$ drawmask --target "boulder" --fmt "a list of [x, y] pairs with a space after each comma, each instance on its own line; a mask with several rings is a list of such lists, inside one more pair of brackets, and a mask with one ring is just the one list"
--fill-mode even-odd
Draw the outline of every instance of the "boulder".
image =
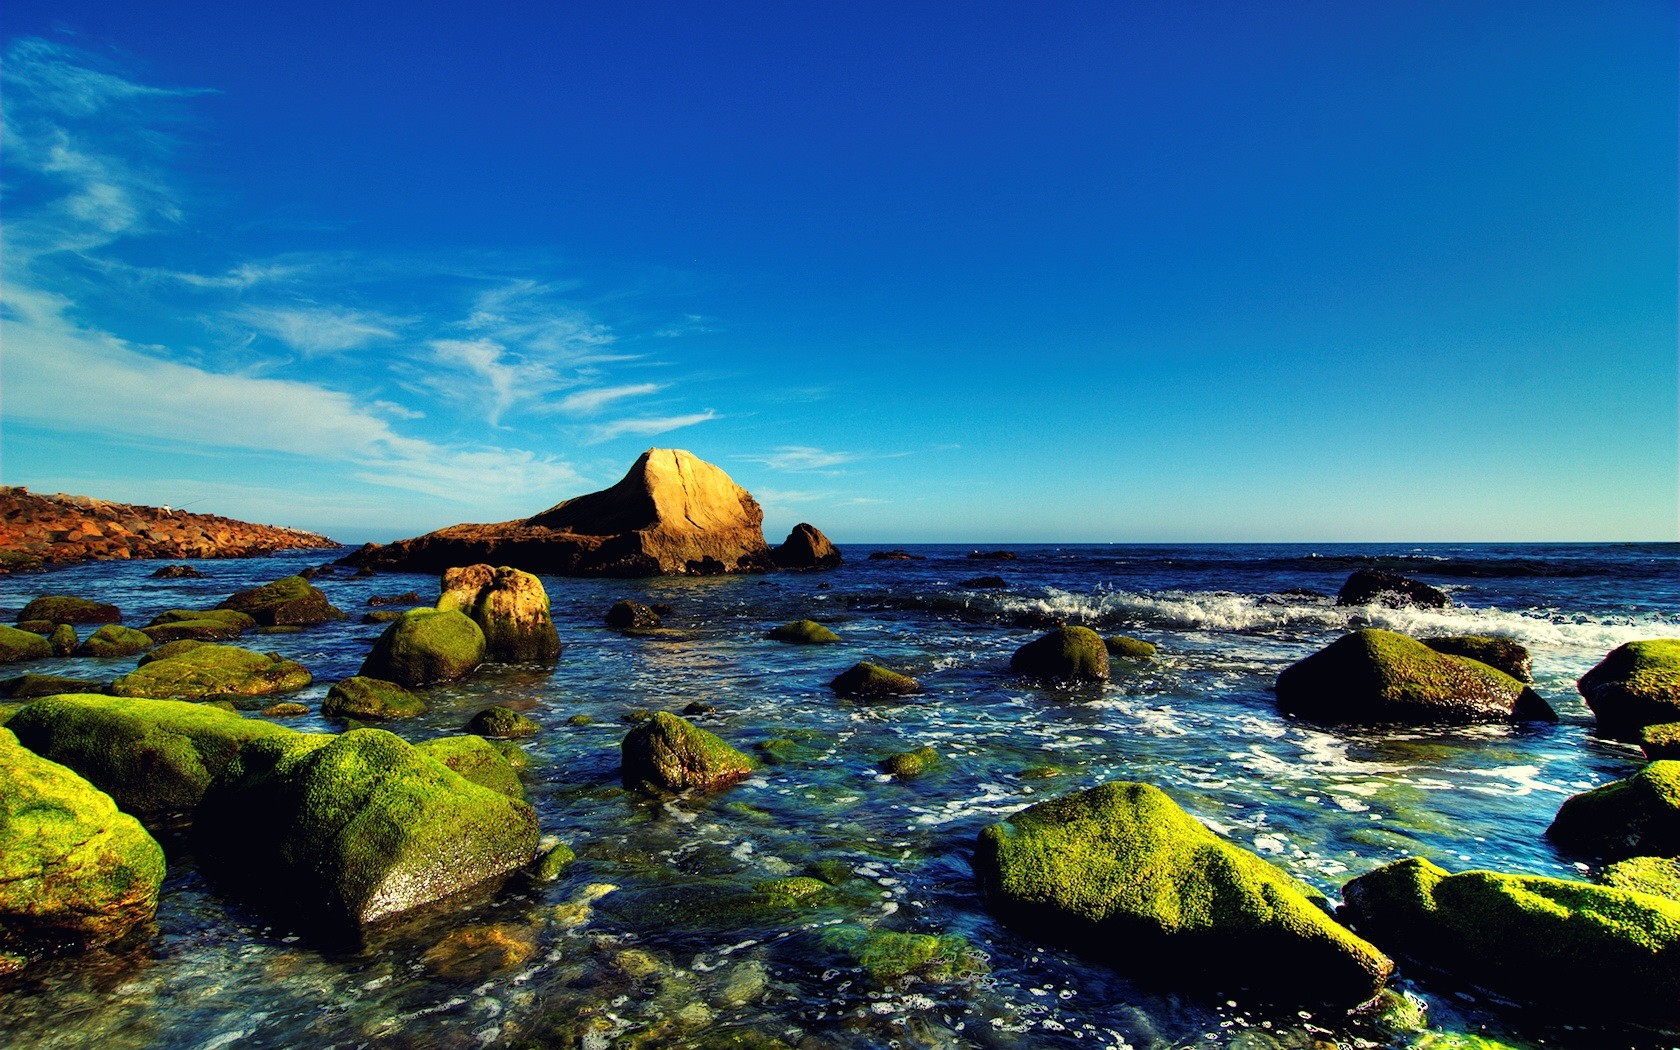
[[332, 685], [321, 705], [321, 712], [324, 716], [337, 719], [380, 720], [414, 717], [424, 713], [428, 709], [424, 701], [400, 685], [371, 677], [353, 676]]
[[78, 646], [75, 656], [109, 658], [133, 656], [150, 648], [155, 644], [150, 635], [138, 630], [115, 624], [107, 624], [100, 627]]
[[313, 680], [311, 673], [302, 665], [273, 653], [263, 654], [233, 646], [203, 644], [165, 659], [151, 660], [112, 682], [112, 695], [127, 697], [192, 698], [211, 696], [260, 696], [306, 688]]
[[487, 708], [474, 715], [466, 725], [465, 732], [483, 737], [495, 739], [521, 739], [536, 735], [541, 727], [533, 720], [507, 707], [497, 705]]
[[27, 604], [17, 618], [18, 622], [33, 620], [49, 621], [54, 624], [117, 623], [122, 619], [121, 613], [117, 606], [72, 596], [48, 595], [38, 597]]
[[1645, 726], [1640, 729], [1638, 738], [1643, 752], [1648, 760], [1680, 759], [1680, 722], [1671, 722]]
[[1109, 677], [1108, 650], [1102, 638], [1089, 628], [1074, 626], [1061, 626], [1018, 649], [1011, 658], [1010, 669], [1014, 673], [1047, 679], [1105, 680]]
[[1456, 724], [1510, 720], [1556, 720], [1546, 702], [1516, 679], [1479, 661], [1438, 652], [1408, 636], [1376, 629], [1362, 629], [1343, 636], [1331, 645], [1283, 670], [1276, 685], [1279, 707], [1287, 714], [1329, 724]]
[[1104, 645], [1110, 657], [1140, 662], [1145, 662], [1153, 659], [1156, 652], [1156, 646], [1149, 642], [1123, 635], [1113, 635], [1103, 639]]
[[942, 756], [930, 745], [916, 749], [891, 755], [880, 763], [880, 768], [888, 774], [901, 780], [914, 779], [940, 764]]
[[1444, 608], [1451, 604], [1445, 592], [1427, 584], [1388, 571], [1360, 569], [1353, 572], [1337, 594], [1337, 606], [1356, 606], [1379, 604], [1394, 608], [1416, 607], [1425, 608]]
[[1531, 655], [1525, 646], [1511, 639], [1478, 635], [1462, 635], [1420, 639], [1424, 644], [1437, 652], [1470, 658], [1492, 667], [1523, 683], [1533, 683]]
[[258, 712], [265, 717], [297, 717], [309, 714], [309, 707], [299, 703], [282, 701], [263, 708]]
[[218, 609], [239, 611], [252, 617], [260, 626], [310, 626], [346, 618], [344, 613], [332, 605], [321, 591], [300, 576], [293, 575], [259, 587], [237, 592], [218, 605]]
[[35, 700], [6, 723], [23, 745], [46, 758], [69, 767], [110, 795], [125, 812], [142, 815], [190, 810], [196, 804], [213, 776], [242, 748], [254, 740], [294, 736], [293, 730], [201, 704], [168, 700], [114, 698], [100, 695], [66, 694]]
[[57, 625], [48, 637], [49, 645], [54, 656], [65, 657], [72, 655], [78, 647], [79, 639], [74, 626], [67, 623]]
[[538, 837], [535, 813], [523, 802], [472, 782], [391, 733], [364, 727], [336, 736], [294, 734], [251, 742], [226, 765], [207, 790], [194, 818], [195, 847], [211, 871], [254, 901], [295, 912], [302, 921], [334, 927], [363, 926], [474, 887], [524, 866], [534, 858]]
[[1619, 739], [1637, 739], [1639, 729], [1648, 725], [1680, 721], [1680, 639], [1658, 639], [1625, 643], [1614, 650], [1578, 680], [1578, 689], [1597, 718], [1599, 734]]
[[1553, 1014], [1600, 1023], [1606, 1020], [1670, 1028], [1680, 1023], [1680, 913], [1680, 902], [1635, 891], [1538, 876], [1473, 871], [1451, 874], [1424, 859], [1412, 858], [1384, 866], [1347, 884], [1343, 891], [1351, 921], [1360, 932], [1390, 950], [1451, 973], [1508, 998]]
[[486, 659], [499, 662], [552, 662], [558, 658], [562, 647], [550, 613], [549, 599], [538, 577], [514, 568], [478, 564], [446, 570], [442, 580], [442, 591], [436, 607], [441, 610], [459, 610], [478, 624], [486, 639]]
[[109, 688], [101, 682], [56, 675], [32, 673], [8, 679], [0, 683], [0, 695], [15, 699], [29, 699], [68, 693], [103, 693]]
[[168, 579], [203, 578], [206, 574], [191, 565], [181, 564], [174, 564], [161, 567], [149, 575], [153, 578]]
[[170, 659], [195, 649], [211, 643], [195, 639], [180, 639], [160, 644], [139, 656], [137, 666], [143, 666], [154, 661]]
[[866, 699], [877, 699], [897, 697], [920, 692], [921, 687], [915, 679], [872, 663], [860, 662], [839, 675], [829, 684], [838, 695]]
[[165, 866], [163, 850], [134, 817], [119, 811], [115, 801], [70, 769], [22, 747], [11, 731], [0, 727], [0, 951], [64, 944], [89, 945], [113, 942], [154, 917]]
[[236, 638], [245, 631], [257, 628], [257, 621], [246, 613], [235, 610], [203, 610], [173, 609], [158, 615], [142, 630], [157, 644], [189, 639], [203, 641], [224, 641]]
[[765, 635], [769, 639], [791, 644], [809, 645], [816, 644], [829, 644], [841, 641], [840, 637], [830, 629], [812, 620], [803, 619], [773, 628]]
[[39, 634], [0, 624], [0, 663], [7, 663], [48, 658], [52, 656], [52, 647], [46, 638]]
[[525, 793], [514, 766], [507, 756], [492, 743], [479, 735], [457, 735], [416, 742], [416, 749], [454, 771], [469, 781], [520, 801], [525, 801]]
[[1156, 787], [1135, 783], [1111, 783], [1035, 805], [981, 832], [974, 867], [994, 911], [1029, 935], [1067, 946], [1104, 962], [1212, 990], [1248, 988], [1267, 997], [1290, 1002], [1322, 1001], [1350, 1006], [1372, 998], [1394, 968], [1381, 952], [1331, 919], [1324, 898], [1259, 857], [1216, 836]]
[[606, 626], [618, 630], [652, 630], [661, 626], [661, 616], [649, 606], [630, 600], [620, 600], [609, 609], [605, 617]]
[[800, 523], [794, 527], [784, 542], [771, 553], [778, 568], [791, 569], [826, 569], [839, 565], [842, 561], [841, 554], [820, 530], [806, 523]]
[[1680, 856], [1680, 761], [1662, 760], [1653, 762], [1632, 776], [1571, 797], [1562, 804], [1546, 835], [1564, 849], [1611, 861], [1637, 856]]
[[632, 789], [678, 792], [690, 790], [710, 791], [746, 778], [754, 771], [755, 764], [750, 757], [728, 745], [714, 734], [670, 713], [660, 712], [628, 732], [621, 745], [622, 768], [621, 775], [624, 784]]
[[484, 661], [487, 646], [482, 630], [471, 618], [458, 611], [421, 608], [410, 610], [390, 624], [374, 645], [359, 672], [360, 676], [377, 678], [412, 687], [455, 680], [468, 675]]

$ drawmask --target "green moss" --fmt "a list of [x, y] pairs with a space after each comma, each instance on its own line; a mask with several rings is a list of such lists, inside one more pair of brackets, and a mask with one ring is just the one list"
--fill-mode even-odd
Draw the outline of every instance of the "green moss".
[[525, 792], [514, 767], [492, 743], [477, 735], [459, 735], [432, 739], [413, 745], [420, 751], [474, 783], [521, 801], [525, 800]]
[[843, 861], [832, 859], [822, 859], [810, 863], [806, 868], [812, 876], [831, 886], [842, 886], [854, 880], [855, 876], [851, 865]]
[[1384, 866], [1347, 884], [1343, 894], [1358, 929], [1382, 945], [1517, 1000], [1559, 1014], [1597, 1021], [1610, 1016], [1620, 1021], [1671, 1028], [1680, 1022], [1680, 1004], [1672, 990], [1680, 985], [1680, 902], [1634, 891], [1543, 877], [1474, 871], [1452, 875], [1425, 860], [1414, 858]]
[[489, 742], [503, 757], [510, 767], [517, 771], [527, 769], [531, 764], [531, 758], [520, 745], [510, 740], [490, 740]]
[[1135, 783], [1112, 783], [1038, 804], [982, 832], [974, 866], [995, 910], [1028, 933], [1072, 946], [1102, 960], [1211, 987], [1247, 987], [1278, 998], [1355, 1003], [1371, 998], [1393, 969], [1387, 957], [1328, 917], [1321, 896], [1255, 855], [1220, 839], [1155, 787]]
[[149, 635], [140, 631], [115, 624], [108, 624], [100, 627], [78, 646], [76, 656], [107, 658], [132, 656], [151, 648], [155, 643]]
[[48, 636], [56, 625], [50, 620], [31, 619], [19, 621], [16, 626], [20, 630], [40, 635], [44, 637]]
[[754, 886], [756, 891], [770, 901], [780, 904], [795, 905], [820, 897], [828, 892], [830, 885], [819, 879], [803, 876], [796, 876], [761, 881]]
[[1089, 628], [1074, 626], [1063, 626], [1055, 629], [1017, 650], [1011, 659], [1010, 668], [1014, 673], [1048, 679], [1105, 680], [1109, 677], [1108, 650], [1102, 638]]
[[582, 727], [594, 724], [595, 720], [590, 716], [582, 714], [578, 714], [569, 717], [567, 720], [567, 725], [575, 727]]
[[461, 612], [430, 609], [414, 609], [405, 613], [381, 635], [359, 671], [359, 675], [387, 680], [410, 687], [455, 680], [469, 674], [483, 662], [486, 652], [486, 642], [482, 631], [474, 621]]
[[1027, 768], [1020, 770], [1019, 776], [1024, 779], [1051, 779], [1063, 775], [1063, 770], [1059, 767], [1052, 765], [1041, 765]]
[[54, 624], [115, 623], [121, 621], [121, 613], [117, 606], [72, 596], [48, 595], [36, 598], [27, 604], [17, 618], [19, 622], [34, 620], [48, 621]]
[[74, 653], [79, 643], [79, 639], [74, 626], [67, 624], [58, 624], [50, 634], [48, 639], [53, 655], [63, 657]]
[[290, 576], [259, 587], [237, 592], [216, 607], [221, 610], [232, 610], [247, 614], [262, 626], [309, 626], [346, 618], [344, 613], [330, 604], [322, 592], [300, 576]]
[[140, 656], [137, 662], [137, 666], [143, 666], [153, 661], [170, 659], [210, 643], [195, 639], [180, 639], [159, 645]]
[[399, 620], [405, 610], [393, 609], [376, 609], [368, 612], [362, 617], [361, 622], [365, 624], [386, 624]]
[[1422, 639], [1423, 644], [1437, 652], [1469, 658], [1495, 668], [1521, 682], [1532, 682], [1531, 655], [1524, 646], [1512, 639], [1481, 635], [1458, 635]]
[[536, 735], [541, 727], [533, 720], [505, 706], [496, 705], [485, 709], [474, 715], [465, 728], [466, 732], [497, 739], [522, 739]]
[[309, 708], [302, 704], [291, 702], [280, 702], [265, 707], [260, 710], [260, 714], [266, 717], [295, 717], [309, 714]]
[[56, 675], [30, 673], [0, 682], [0, 694], [16, 699], [30, 699], [66, 693], [104, 693], [107, 687], [101, 682]]
[[158, 615], [142, 630], [155, 643], [171, 643], [183, 640], [212, 641], [230, 640], [257, 626], [257, 621], [245, 613], [233, 610], [201, 610], [173, 609]]
[[1122, 635], [1113, 635], [1103, 639], [1104, 645], [1110, 657], [1142, 662], [1152, 660], [1156, 653], [1156, 646], [1148, 642]]
[[920, 693], [920, 684], [913, 678], [869, 662], [860, 662], [838, 676], [829, 685], [838, 695], [862, 699], [885, 699]]
[[1611, 860], [1643, 855], [1666, 856], [1680, 854], [1680, 760], [1655, 760], [1633, 776], [1571, 797], [1564, 803], [1546, 834], [1567, 849]]
[[1680, 902], [1680, 858], [1668, 857], [1635, 857], [1608, 865], [1602, 873], [1601, 880], [1607, 885], [1664, 897]]
[[7, 663], [49, 658], [53, 655], [51, 646], [47, 639], [39, 634], [0, 624], [0, 663]]
[[119, 697], [193, 698], [217, 695], [258, 696], [306, 688], [313, 680], [309, 671], [300, 664], [272, 654], [259, 654], [238, 647], [206, 644], [164, 659], [153, 659], [112, 683], [112, 693]]
[[1619, 739], [1637, 739], [1638, 731], [1643, 726], [1680, 721], [1680, 638], [1628, 642], [1614, 650], [1578, 680], [1578, 688], [1597, 718], [1599, 733]]
[[1642, 749], [1647, 758], [1653, 760], [1680, 758], [1680, 721], [1643, 726], [1639, 732], [1639, 740]]
[[983, 974], [986, 969], [982, 958], [963, 937], [952, 935], [933, 935], [871, 930], [853, 926], [838, 926], [824, 932], [820, 939], [825, 947], [847, 958], [875, 981], [882, 984], [891, 984], [910, 977], [941, 983]]
[[830, 629], [812, 620], [803, 619], [773, 628], [765, 635], [769, 639], [792, 644], [829, 644], [839, 642], [841, 638]]
[[880, 767], [889, 774], [902, 780], [914, 779], [940, 764], [942, 758], [932, 746], [925, 746], [919, 749], [893, 754], [881, 762]]
[[15, 715], [24, 710], [27, 705], [20, 703], [0, 703], [0, 726], [6, 726]]
[[428, 708], [423, 700], [396, 683], [360, 676], [355, 676], [333, 684], [321, 706], [321, 713], [327, 717], [345, 719], [392, 719], [414, 717], [424, 713]]
[[770, 766], [789, 765], [809, 765], [821, 759], [823, 752], [809, 743], [792, 737], [777, 737], [771, 739], [757, 742], [753, 746], [760, 760]]
[[558, 881], [565, 869], [575, 861], [576, 855], [573, 849], [565, 843], [558, 843], [541, 856], [532, 869], [532, 875], [540, 881], [547, 882]]
[[622, 765], [621, 774], [625, 786], [634, 789], [661, 791], [712, 790], [745, 778], [754, 770], [755, 764], [750, 757], [728, 745], [713, 733], [693, 725], [679, 716], [661, 712], [628, 733], [621, 746]]

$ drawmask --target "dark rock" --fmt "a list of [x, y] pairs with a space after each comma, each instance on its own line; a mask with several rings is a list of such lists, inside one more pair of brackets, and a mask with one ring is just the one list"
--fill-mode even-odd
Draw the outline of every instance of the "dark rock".
[[902, 550], [873, 551], [868, 555], [868, 560], [925, 560], [925, 556], [912, 554]]
[[405, 610], [400, 610], [388, 609], [375, 609], [363, 615], [360, 622], [366, 624], [388, 624], [400, 619]]
[[501, 706], [492, 706], [477, 713], [466, 725], [465, 732], [483, 737], [497, 739], [517, 739], [535, 736], [540, 730], [540, 726], [533, 720], [509, 708]]
[[1521, 682], [1532, 683], [1531, 657], [1527, 648], [1512, 639], [1475, 635], [1463, 635], [1420, 639], [1424, 645], [1438, 652], [1470, 658], [1495, 668]]
[[915, 679], [872, 663], [860, 662], [838, 676], [830, 684], [832, 689], [841, 696], [869, 699], [895, 698], [920, 692], [920, 685]]
[[17, 618], [19, 622], [34, 620], [44, 620], [55, 624], [115, 623], [121, 620], [121, 612], [116, 606], [72, 596], [50, 595], [36, 598], [27, 604]]
[[174, 564], [161, 567], [149, 575], [153, 578], [168, 579], [203, 578], [207, 575], [194, 566], [183, 564]]
[[1680, 856], [1680, 761], [1661, 760], [1652, 762], [1632, 776], [1571, 797], [1565, 801], [1545, 834], [1563, 849], [1607, 860], [1619, 860], [1636, 856]]
[[980, 551], [971, 552], [965, 557], [972, 560], [1011, 561], [1016, 560], [1018, 556], [1015, 552], [1004, 550]]
[[422, 599], [417, 592], [411, 590], [399, 594], [381, 595], [375, 595], [368, 598], [366, 604], [373, 606], [381, 606], [399, 604], [404, 604], [412, 606], [422, 604]]
[[660, 615], [649, 606], [630, 600], [620, 600], [609, 609], [605, 617], [605, 622], [608, 627], [620, 630], [633, 629], [649, 629], [658, 628], [661, 624]]
[[812, 620], [804, 619], [772, 628], [766, 635], [767, 639], [793, 644], [807, 645], [820, 644], [832, 644], [840, 641], [839, 636], [828, 628]]
[[1649, 760], [1680, 759], [1680, 721], [1641, 727], [1639, 738], [1642, 750]]
[[236, 638], [245, 631], [256, 628], [257, 620], [245, 613], [230, 609], [200, 610], [174, 609], [158, 615], [142, 630], [152, 641], [159, 644], [185, 639], [205, 641], [222, 641]]
[[1058, 628], [1017, 650], [1011, 659], [1010, 668], [1013, 673], [1048, 679], [1106, 680], [1109, 676], [1108, 652], [1102, 638], [1089, 628], [1073, 626]]
[[880, 763], [880, 768], [888, 774], [901, 780], [915, 779], [941, 763], [941, 757], [931, 745], [912, 750], [893, 754]]
[[47, 638], [53, 655], [61, 657], [69, 656], [75, 652], [80, 642], [74, 626], [67, 623], [62, 623], [57, 625]]
[[1353, 572], [1338, 593], [1336, 605], [1341, 606], [1353, 606], [1379, 604], [1395, 608], [1414, 606], [1424, 608], [1444, 608], [1451, 604], [1445, 592], [1424, 583], [1388, 571], [1360, 569]]
[[1009, 583], [1001, 577], [995, 576], [982, 576], [963, 581], [959, 586], [970, 589], [1004, 589], [1009, 587]]
[[831, 568], [843, 562], [841, 554], [820, 530], [806, 523], [800, 523], [794, 527], [785, 541], [771, 553], [777, 566], [786, 569], [810, 569]]
[[716, 705], [697, 702], [691, 702], [685, 706], [682, 713], [686, 716], [693, 717], [714, 714], [719, 710]]
[[262, 626], [310, 626], [346, 618], [345, 614], [329, 603], [323, 593], [299, 576], [290, 576], [259, 587], [237, 592], [216, 607], [246, 613]]
[[321, 706], [321, 713], [329, 718], [364, 720], [384, 720], [414, 717], [424, 713], [428, 708], [423, 700], [396, 683], [363, 676], [354, 676], [333, 684]]
[[634, 789], [678, 792], [690, 790], [708, 791], [723, 787], [750, 776], [756, 766], [751, 758], [725, 743], [713, 733], [695, 726], [678, 716], [660, 711], [627, 734], [621, 746], [622, 767], [621, 774], [625, 786]]
[[70, 693], [95, 694], [107, 692], [109, 686], [101, 682], [56, 675], [31, 673], [0, 681], [0, 696], [21, 700]]
[[1597, 717], [1599, 734], [1617, 739], [1634, 740], [1643, 726], [1680, 721], [1680, 639], [1658, 639], [1625, 643], [1614, 650], [1578, 680], [1578, 687], [1588, 706]]

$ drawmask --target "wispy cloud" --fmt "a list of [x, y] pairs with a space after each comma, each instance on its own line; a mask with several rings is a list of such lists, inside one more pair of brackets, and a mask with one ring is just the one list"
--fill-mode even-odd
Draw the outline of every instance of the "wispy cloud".
[[401, 320], [361, 311], [337, 307], [309, 305], [271, 307], [245, 307], [234, 314], [236, 320], [308, 357], [354, 350], [374, 342], [396, 339]]
[[719, 418], [715, 411], [709, 409], [704, 412], [659, 418], [623, 419], [591, 427], [586, 440], [591, 444], [597, 444], [623, 436], [652, 436]]
[[857, 460], [859, 456], [853, 453], [827, 450], [808, 446], [781, 446], [771, 452], [757, 456], [742, 457], [749, 461], [762, 464], [776, 470], [796, 472], [825, 470]]
[[651, 394], [664, 389], [665, 384], [643, 383], [582, 390], [562, 398], [555, 407], [559, 411], [574, 415], [588, 415], [599, 411], [608, 404], [628, 398]]

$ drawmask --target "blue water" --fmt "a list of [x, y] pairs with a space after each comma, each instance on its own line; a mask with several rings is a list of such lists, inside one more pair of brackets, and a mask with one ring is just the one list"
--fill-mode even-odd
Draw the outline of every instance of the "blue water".
[[[525, 785], [546, 833], [571, 844], [580, 858], [556, 884], [512, 881], [496, 895], [348, 946], [317, 943], [223, 900], [202, 883], [178, 831], [159, 830], [172, 859], [155, 940], [138, 952], [51, 961], [0, 995], [0, 1035], [7, 1046], [683, 1046], [721, 1035], [772, 1038], [797, 1047], [1132, 1047], [1413, 1046], [1420, 1038], [1352, 1019], [1150, 987], [1125, 973], [1038, 945], [989, 918], [971, 878], [971, 845], [982, 827], [1042, 798], [1115, 779], [1155, 782], [1215, 829], [1335, 898], [1345, 880], [1403, 856], [1424, 855], [1453, 870], [1476, 867], [1584, 878], [1594, 871], [1553, 850], [1542, 834], [1564, 797], [1637, 770], [1638, 750], [1595, 738], [1573, 680], [1624, 640], [1680, 636], [1680, 544], [1617, 545], [1015, 545], [1016, 561], [968, 560], [969, 547], [912, 546], [920, 561], [871, 561], [860, 546], [832, 573], [636, 581], [545, 579], [565, 649], [558, 667], [489, 667], [465, 683], [428, 690], [429, 714], [387, 727], [413, 740], [454, 731], [488, 702], [515, 706], [541, 723]], [[1395, 731], [1334, 731], [1281, 718], [1269, 688], [1280, 670], [1354, 627], [1368, 624], [1417, 635], [1477, 633], [1514, 637], [1533, 652], [1536, 687], [1562, 714], [1559, 724]], [[695, 701], [719, 708], [700, 722], [743, 750], [775, 737], [796, 741], [795, 758], [714, 796], [658, 803], [618, 790], [618, 747], [631, 709], [678, 710]], [[72, 593], [118, 603], [132, 626], [169, 607], [200, 606], [324, 560], [318, 550], [245, 561], [198, 561], [206, 580], [150, 580], [155, 563], [100, 563], [0, 581], [0, 614], [10, 618], [36, 593]], [[1009, 654], [1040, 631], [1019, 624], [1029, 614], [1050, 614], [1156, 643], [1159, 659], [1098, 687], [1047, 689], [1007, 675]], [[429, 604], [436, 578], [396, 573], [355, 580], [342, 571], [315, 581], [352, 619], [295, 634], [247, 635], [241, 644], [303, 661], [317, 685], [293, 697], [314, 708], [330, 683], [355, 673], [380, 627], [358, 623], [370, 597], [415, 589]], [[1516, 1046], [1632, 1046], [1661, 1041], [1611, 1029], [1554, 1026], [1430, 976], [1406, 973], [1396, 987], [1427, 1002], [1435, 1032], [1481, 1032]], [[820, 940], [834, 924], [965, 937], [973, 952], [962, 975], [875, 982]], [[1335, 608], [1332, 597], [1354, 567], [1384, 566], [1447, 589], [1455, 605], [1440, 611]], [[813, 906], [768, 918], [712, 907], [742, 886], [816, 869], [853, 875]], [[425, 953], [452, 930], [489, 923], [529, 949], [514, 963], [444, 971]], [[834, 698], [826, 682], [862, 658], [914, 674], [925, 690], [905, 704], [867, 705]], [[617, 598], [668, 603], [686, 640], [631, 639], [605, 629], [601, 617]], [[938, 770], [910, 783], [887, 779], [875, 765], [886, 754], [930, 743], [945, 758]], [[841, 644], [800, 648], [763, 640], [768, 627], [807, 616], [830, 624]], [[110, 679], [133, 662], [71, 659], [13, 667]], [[287, 723], [314, 732], [340, 728], [312, 714]], [[962, 581], [996, 574], [1006, 590], [970, 590]]]

